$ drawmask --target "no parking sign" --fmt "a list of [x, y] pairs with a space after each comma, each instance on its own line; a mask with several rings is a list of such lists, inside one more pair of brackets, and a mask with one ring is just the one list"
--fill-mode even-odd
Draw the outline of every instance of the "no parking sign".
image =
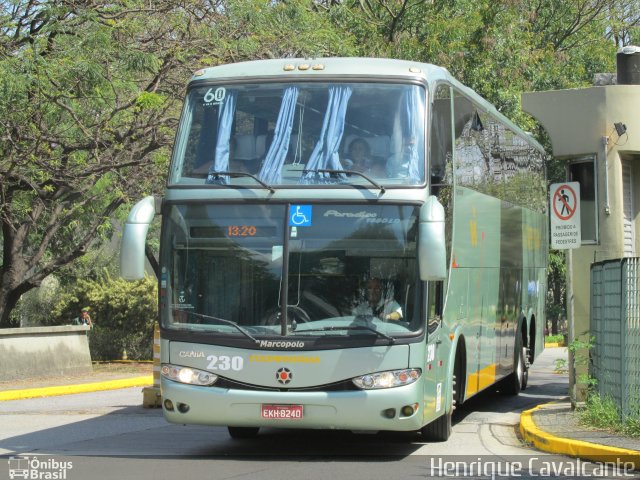
[[564, 249], [577, 248], [581, 246], [580, 202], [580, 186], [578, 182], [567, 182], [550, 185], [550, 190], [551, 248], [558, 249]]

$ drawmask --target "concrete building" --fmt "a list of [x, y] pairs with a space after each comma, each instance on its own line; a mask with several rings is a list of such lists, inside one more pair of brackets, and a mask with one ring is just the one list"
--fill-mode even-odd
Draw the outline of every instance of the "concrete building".
[[[631, 75], [627, 70], [621, 75], [620, 66], [622, 53], [618, 54], [618, 84], [566, 90], [526, 93], [522, 95], [522, 108], [536, 118], [546, 130], [551, 140], [554, 157], [565, 161], [567, 166], [567, 180], [580, 182], [581, 221], [582, 237], [581, 247], [568, 251], [567, 278], [569, 340], [588, 340], [590, 323], [590, 267], [592, 263], [605, 260], [640, 255], [640, 84], [621, 84], [621, 77], [639, 83], [640, 49], [630, 51], [632, 56], [621, 60], [633, 60]], [[578, 402], [584, 399], [585, 387], [580, 380], [580, 373], [586, 373], [586, 365], [578, 365], [570, 370], [571, 398]]]

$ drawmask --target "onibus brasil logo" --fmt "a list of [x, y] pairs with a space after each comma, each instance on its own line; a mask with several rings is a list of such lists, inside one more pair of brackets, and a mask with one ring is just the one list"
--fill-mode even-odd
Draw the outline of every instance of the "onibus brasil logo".
[[73, 468], [72, 461], [60, 461], [50, 458], [46, 459], [35, 456], [31, 457], [23, 456], [13, 456], [8, 459], [9, 473], [9, 477], [11, 480], [20, 478], [24, 479], [41, 480], [63, 480], [67, 479], [67, 471]]

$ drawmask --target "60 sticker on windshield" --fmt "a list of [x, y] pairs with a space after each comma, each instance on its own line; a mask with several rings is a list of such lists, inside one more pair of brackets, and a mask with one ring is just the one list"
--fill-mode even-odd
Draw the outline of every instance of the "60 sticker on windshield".
[[226, 96], [226, 90], [223, 86], [215, 89], [210, 87], [205, 93], [203, 97], [204, 106], [209, 106], [220, 105], [224, 100]]
[[207, 366], [207, 370], [217, 370], [224, 371], [231, 370], [238, 371], [242, 370], [244, 365], [244, 361], [243, 357], [239, 356], [230, 356], [222, 355], [218, 356], [214, 355], [210, 355], [205, 358], [210, 362]]

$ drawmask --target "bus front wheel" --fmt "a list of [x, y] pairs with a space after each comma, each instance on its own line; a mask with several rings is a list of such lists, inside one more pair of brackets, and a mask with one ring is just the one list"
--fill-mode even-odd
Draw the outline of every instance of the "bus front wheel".
[[423, 438], [428, 441], [441, 442], [448, 440], [451, 434], [452, 422], [452, 409], [448, 409], [450, 410], [432, 422], [426, 425], [420, 430]]
[[235, 439], [244, 439], [256, 437], [259, 431], [259, 427], [228, 427], [228, 432], [231, 437]]
[[454, 372], [451, 383], [452, 393], [452, 403], [443, 415], [427, 425], [424, 426], [420, 431], [425, 440], [439, 442], [447, 441], [451, 434], [452, 428], [452, 417], [456, 404], [461, 405], [463, 396], [461, 386], [457, 385], [457, 378], [464, 378], [463, 365], [463, 350], [458, 350], [456, 356], [454, 367]]

